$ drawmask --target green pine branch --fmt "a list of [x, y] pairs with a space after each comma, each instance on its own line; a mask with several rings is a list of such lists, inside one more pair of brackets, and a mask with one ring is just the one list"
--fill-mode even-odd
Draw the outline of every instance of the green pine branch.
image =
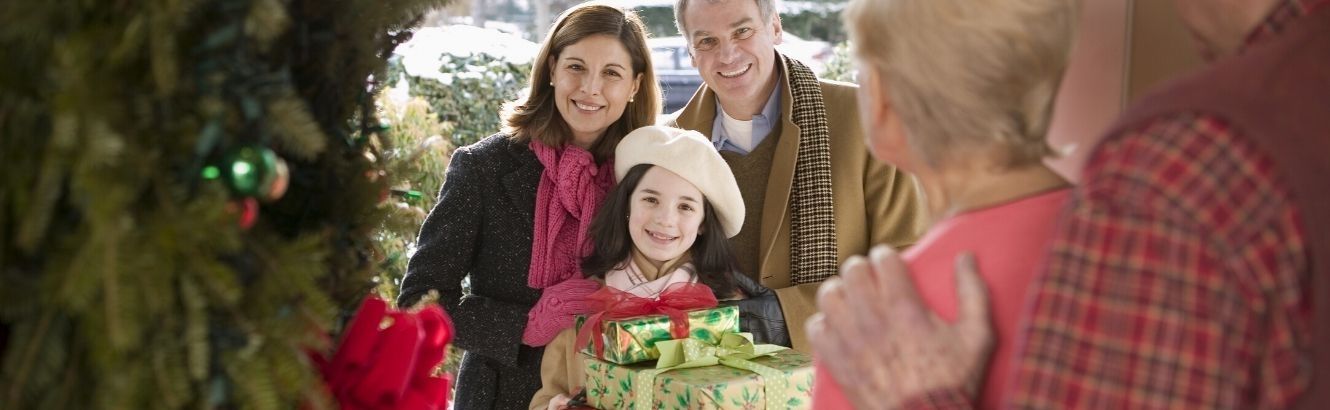
[[[408, 224], [394, 201], [380, 202], [383, 193], [399, 185], [397, 175], [426, 170], [397, 171], [395, 153], [373, 142], [378, 121], [372, 100], [388, 54], [425, 10], [443, 1], [413, 0], [324, 2], [312, 0], [151, 0], [140, 2], [19, 2], [0, 9], [0, 57], [10, 65], [0, 72], [0, 159], [7, 167], [0, 180], [0, 324], [8, 331], [0, 357], [0, 408], [257, 408], [333, 407], [307, 355], [329, 353], [341, 319], [364, 297], [382, 268], [383, 231], [402, 232]], [[284, 196], [259, 201], [257, 224], [246, 230], [239, 225], [247, 195], [225, 179], [203, 177], [205, 167], [225, 168], [240, 147], [271, 149], [290, 166], [289, 186]]]

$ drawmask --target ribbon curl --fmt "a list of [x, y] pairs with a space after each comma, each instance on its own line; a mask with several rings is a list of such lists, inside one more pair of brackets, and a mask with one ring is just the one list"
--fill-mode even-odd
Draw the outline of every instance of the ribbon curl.
[[669, 317], [671, 324], [671, 337], [678, 339], [687, 338], [690, 330], [688, 319], [687, 310], [710, 308], [717, 306], [718, 302], [710, 288], [699, 283], [677, 283], [671, 285], [657, 298], [645, 298], [606, 286], [592, 294], [588, 297], [593, 305], [599, 307], [596, 313], [589, 316], [585, 324], [578, 332], [575, 344], [579, 349], [589, 342], [594, 342], [595, 357], [604, 358], [604, 341], [602, 335], [605, 320], [617, 320], [655, 314], [664, 314]]
[[653, 408], [655, 379], [661, 374], [673, 370], [719, 365], [754, 372], [763, 378], [763, 388], [765, 396], [766, 409], [773, 410], [785, 408], [789, 383], [789, 379], [781, 370], [751, 362], [755, 358], [771, 355], [788, 348], [777, 345], [758, 345], [753, 343], [751, 333], [727, 333], [722, 336], [719, 345], [710, 345], [697, 339], [687, 338], [657, 342], [656, 346], [661, 354], [654, 369], [649, 369], [638, 372], [634, 378], [634, 392], [635, 408], [644, 409]]

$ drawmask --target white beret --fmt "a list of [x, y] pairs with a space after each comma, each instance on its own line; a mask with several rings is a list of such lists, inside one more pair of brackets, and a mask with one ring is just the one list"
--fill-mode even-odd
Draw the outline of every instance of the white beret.
[[631, 168], [640, 164], [650, 164], [664, 168], [680, 176], [696, 187], [715, 210], [727, 237], [732, 237], [740, 231], [745, 217], [745, 206], [736, 181], [728, 165], [710, 142], [699, 132], [663, 126], [646, 126], [633, 131], [624, 137], [617, 146], [614, 159], [616, 180], [622, 180]]

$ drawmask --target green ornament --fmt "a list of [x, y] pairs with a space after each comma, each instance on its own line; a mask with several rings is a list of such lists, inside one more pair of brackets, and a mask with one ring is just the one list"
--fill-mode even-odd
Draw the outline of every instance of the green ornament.
[[403, 189], [394, 189], [393, 193], [398, 195], [405, 200], [413, 202], [422, 199], [423, 195], [420, 191]]
[[277, 175], [278, 160], [280, 160], [272, 150], [262, 146], [242, 146], [228, 154], [222, 168], [229, 186], [236, 194], [247, 197], [258, 197], [264, 194], [264, 189], [271, 186]]
[[202, 173], [202, 177], [207, 180], [213, 180], [219, 178], [221, 173], [220, 169], [217, 166], [211, 165], [204, 167]]

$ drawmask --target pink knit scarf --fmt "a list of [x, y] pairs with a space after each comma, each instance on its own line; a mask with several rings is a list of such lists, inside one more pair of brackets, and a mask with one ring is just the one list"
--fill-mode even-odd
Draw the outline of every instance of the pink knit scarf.
[[556, 149], [532, 140], [530, 147], [544, 167], [537, 190], [531, 261], [528, 276], [528, 286], [542, 290], [541, 300], [529, 311], [528, 323], [524, 333], [524, 343], [534, 346], [547, 345], [561, 330], [572, 326], [574, 314], [581, 313], [578, 301], [600, 286], [593, 281], [587, 284], [580, 274], [580, 260], [591, 253], [592, 245], [587, 232], [592, 219], [614, 181], [612, 160], [596, 166], [592, 153], [572, 145]]

